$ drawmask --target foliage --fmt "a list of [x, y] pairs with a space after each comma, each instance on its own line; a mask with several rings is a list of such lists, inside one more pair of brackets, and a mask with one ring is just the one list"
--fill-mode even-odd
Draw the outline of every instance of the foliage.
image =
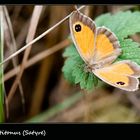
[[[101, 15], [95, 19], [95, 22], [97, 26], [104, 26], [108, 28], [113, 32], [115, 33], [118, 38], [119, 41], [123, 52], [117, 59], [117, 61], [126, 60], [130, 60], [135, 62], [140, 65], [140, 52], [139, 43], [135, 42], [131, 39], [130, 40], [130, 36], [140, 32], [140, 12], [135, 12], [128, 11], [124, 12], [120, 12], [113, 15], [109, 13]], [[74, 84], [80, 84], [81, 89], [85, 89], [89, 90], [97, 86], [98, 80], [96, 76], [92, 73], [86, 72], [84, 68], [85, 68], [85, 64], [79, 55], [76, 49], [75, 48], [74, 43], [67, 48], [65, 50], [63, 56], [67, 58], [64, 65], [62, 70], [64, 73], [65, 78], [69, 81]]]

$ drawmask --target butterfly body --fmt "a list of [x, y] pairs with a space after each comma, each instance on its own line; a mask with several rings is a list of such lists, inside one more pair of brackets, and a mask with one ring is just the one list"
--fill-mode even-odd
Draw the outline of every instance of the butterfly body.
[[82, 59], [83, 59], [87, 66], [86, 67], [87, 71], [89, 71], [93, 73], [102, 80], [107, 83], [115, 87], [125, 90], [130, 91], [134, 91], [138, 89], [139, 82], [138, 79], [140, 76], [140, 65], [139, 67], [136, 63], [129, 61], [131, 60], [125, 60], [118, 62], [114, 62], [117, 58], [122, 52], [118, 39], [114, 33], [109, 29], [103, 26], [104, 27], [96, 27], [96, 24], [88, 17], [84, 15], [78, 11], [74, 11], [70, 18], [70, 29], [72, 38], [77, 49]]

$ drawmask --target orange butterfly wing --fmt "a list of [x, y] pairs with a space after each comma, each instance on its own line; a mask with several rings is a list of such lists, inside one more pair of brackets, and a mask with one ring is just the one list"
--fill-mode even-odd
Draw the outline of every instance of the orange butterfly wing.
[[100, 60], [101, 61], [104, 59], [114, 56], [112, 61], [113, 61], [119, 56], [121, 52], [120, 45], [116, 36], [115, 35], [115, 34], [105, 27], [98, 27], [97, 30], [96, 40], [95, 47], [95, 53], [94, 60], [97, 64]]
[[105, 68], [97, 69], [94, 71], [92, 72], [105, 82], [111, 85], [119, 88], [125, 90], [130, 91], [134, 91], [138, 89], [139, 82], [137, 78], [140, 77], [140, 66], [139, 66], [135, 63], [128, 60], [124, 60], [124, 61], [117, 62], [109, 66], [103, 67]]
[[70, 29], [73, 41], [80, 55], [87, 64], [90, 60], [91, 59], [93, 59], [94, 53], [95, 34], [95, 31], [96, 27], [94, 22], [88, 17], [79, 12], [75, 11], [70, 18]]
[[[80, 55], [86, 63], [91, 65], [95, 63], [95, 64], [98, 63], [104, 59], [109, 58], [109, 62], [110, 61], [112, 62], [120, 55], [121, 51], [119, 43], [117, 38], [114, 33], [113, 33], [108, 29], [104, 27], [96, 28], [96, 26], [94, 22], [88, 17], [79, 12], [75, 11], [70, 18], [70, 29], [73, 41]], [[110, 57], [112, 58], [110, 60], [109, 56]], [[108, 62], [108, 61], [106, 62], [107, 64]]]
[[[88, 17], [77, 11], [75, 11], [70, 18], [70, 29], [73, 41], [80, 55], [87, 64], [92, 67], [93, 65], [93, 73], [105, 82], [111, 85], [127, 91], [134, 91], [138, 89], [138, 83], [139, 85], [138, 77], [140, 77], [140, 68], [137, 64], [130, 61], [123, 61], [112, 64], [112, 63], [121, 53], [120, 45], [117, 38], [114, 33], [109, 30], [108, 28], [104, 27], [100, 27], [96, 28], [96, 26], [94, 22]], [[95, 66], [97, 65], [96, 69], [95, 70]]]

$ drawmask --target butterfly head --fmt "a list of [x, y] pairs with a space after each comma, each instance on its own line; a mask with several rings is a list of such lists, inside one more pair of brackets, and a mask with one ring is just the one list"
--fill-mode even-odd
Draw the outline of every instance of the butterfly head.
[[86, 72], [90, 72], [91, 73], [95, 70], [102, 68], [104, 66], [101, 64], [91, 64], [87, 62], [84, 67], [84, 71]]

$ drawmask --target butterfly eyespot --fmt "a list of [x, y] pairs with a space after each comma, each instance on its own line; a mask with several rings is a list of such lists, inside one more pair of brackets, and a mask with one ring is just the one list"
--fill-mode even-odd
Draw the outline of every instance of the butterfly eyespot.
[[117, 82], [118, 85], [124, 85], [125, 83], [121, 81]]
[[80, 32], [81, 30], [81, 25], [80, 24], [76, 24], [75, 26], [75, 30], [76, 32]]

